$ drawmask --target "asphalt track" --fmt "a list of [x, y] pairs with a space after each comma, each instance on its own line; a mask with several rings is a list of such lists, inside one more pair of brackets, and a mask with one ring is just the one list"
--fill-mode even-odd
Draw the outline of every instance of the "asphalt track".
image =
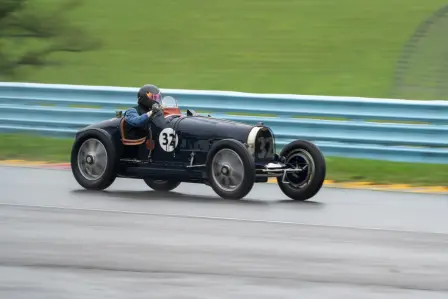
[[357, 298], [396, 298], [417, 299], [448, 298], [448, 196], [356, 190], [324, 189], [311, 202], [297, 203], [289, 201], [274, 184], [256, 185], [245, 201], [228, 201], [218, 198], [208, 186], [184, 184], [170, 194], [161, 194], [151, 191], [140, 180], [118, 180], [105, 192], [90, 192], [80, 189], [68, 171], [0, 167], [0, 298], [53, 299], [70, 298], [171, 298], [175, 299], [270, 298]]

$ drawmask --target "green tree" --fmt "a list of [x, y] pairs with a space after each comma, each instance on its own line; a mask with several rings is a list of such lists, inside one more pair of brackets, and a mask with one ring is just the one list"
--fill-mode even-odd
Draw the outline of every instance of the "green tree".
[[35, 0], [0, 0], [0, 77], [9, 77], [14, 75], [21, 67], [26, 66], [41, 67], [57, 63], [50, 59], [50, 55], [57, 52], [82, 52], [96, 49], [100, 46], [99, 42], [91, 37], [82, 29], [74, 25], [69, 20], [66, 13], [81, 4], [83, 0], [67, 0], [57, 7], [52, 9], [46, 6], [42, 7], [41, 3]]

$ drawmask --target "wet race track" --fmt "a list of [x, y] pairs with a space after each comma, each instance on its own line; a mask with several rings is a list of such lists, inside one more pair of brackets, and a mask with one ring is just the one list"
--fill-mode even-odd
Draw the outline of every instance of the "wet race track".
[[107, 192], [90, 192], [80, 189], [69, 171], [1, 167], [0, 172], [1, 181], [0, 220], [0, 298], [52, 299], [93, 298], [123, 299], [144, 298], [258, 299], [271, 298], [326, 298], [396, 298], [417, 299], [448, 298], [448, 196], [337, 189], [323, 189], [310, 203], [290, 202], [274, 184], [257, 184], [245, 201], [227, 201], [220, 198], [207, 186], [184, 184], [170, 194], [159, 194], [150, 190], [142, 181], [118, 179]]

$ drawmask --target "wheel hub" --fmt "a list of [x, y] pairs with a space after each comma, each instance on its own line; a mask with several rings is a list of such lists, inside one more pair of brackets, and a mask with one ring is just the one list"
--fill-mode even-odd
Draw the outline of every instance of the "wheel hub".
[[230, 175], [231, 170], [229, 166], [226, 165], [221, 168], [221, 173], [226, 176]]
[[85, 157], [87, 158], [85, 159], [87, 164], [92, 165], [95, 163], [95, 160], [93, 155], [89, 154]]

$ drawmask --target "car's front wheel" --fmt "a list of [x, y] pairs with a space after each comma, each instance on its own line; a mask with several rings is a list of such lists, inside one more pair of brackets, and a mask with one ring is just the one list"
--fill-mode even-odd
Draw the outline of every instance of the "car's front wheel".
[[324, 182], [326, 173], [326, 165], [324, 157], [316, 145], [310, 142], [302, 140], [298, 140], [290, 143], [284, 147], [279, 156], [285, 158], [285, 163], [295, 172], [288, 172], [285, 177], [282, 176], [277, 178], [277, 182], [283, 193], [292, 199], [299, 201], [305, 201], [316, 195], [321, 188]]
[[95, 132], [88, 136], [81, 139], [76, 140], [72, 148], [71, 157], [71, 167], [75, 180], [84, 188], [90, 190], [102, 190], [107, 188], [116, 180], [116, 152], [112, 142], [107, 137], [100, 133]]
[[207, 165], [207, 170], [208, 182], [215, 192], [221, 197], [225, 199], [240, 199], [246, 196], [251, 190], [255, 181], [255, 165], [254, 160], [244, 145], [238, 141], [230, 139], [225, 139], [215, 143], [208, 154]]

